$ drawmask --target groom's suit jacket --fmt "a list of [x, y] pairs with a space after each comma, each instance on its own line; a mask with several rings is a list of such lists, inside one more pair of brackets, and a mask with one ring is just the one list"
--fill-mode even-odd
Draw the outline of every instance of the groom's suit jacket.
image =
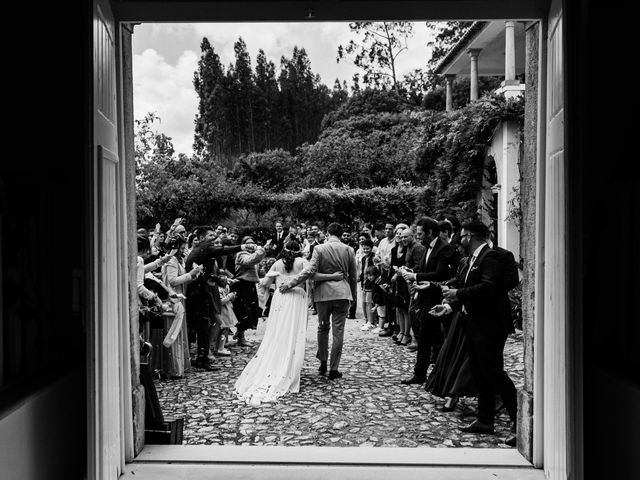
[[345, 299], [351, 301], [356, 299], [357, 277], [355, 253], [351, 247], [338, 240], [329, 240], [324, 243], [315, 246], [309, 265], [289, 282], [289, 286], [294, 286], [312, 277], [316, 272], [325, 273], [333, 273], [340, 271], [347, 275], [348, 279], [329, 281], [315, 282], [313, 293], [313, 301], [319, 302]]

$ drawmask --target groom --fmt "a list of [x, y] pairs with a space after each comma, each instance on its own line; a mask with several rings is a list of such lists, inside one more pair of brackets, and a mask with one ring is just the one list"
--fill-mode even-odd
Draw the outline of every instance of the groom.
[[313, 299], [316, 304], [319, 322], [317, 335], [318, 343], [317, 357], [321, 363], [319, 370], [320, 374], [325, 374], [327, 370], [328, 348], [328, 340], [329, 330], [332, 329], [332, 342], [329, 377], [330, 381], [343, 376], [338, 370], [342, 352], [345, 321], [349, 309], [350, 303], [356, 299], [356, 263], [354, 250], [340, 240], [343, 230], [339, 223], [332, 223], [327, 227], [328, 238], [326, 242], [315, 247], [309, 265], [301, 272], [287, 283], [283, 283], [278, 289], [283, 293], [308, 279], [317, 272], [328, 273], [343, 272], [345, 277], [341, 280], [319, 282], [314, 285]]

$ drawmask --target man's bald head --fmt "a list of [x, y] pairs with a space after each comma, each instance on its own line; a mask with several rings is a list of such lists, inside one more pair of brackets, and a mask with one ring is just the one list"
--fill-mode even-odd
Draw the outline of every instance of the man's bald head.
[[409, 228], [404, 228], [400, 233], [400, 240], [403, 244], [403, 245], [407, 246], [413, 243], [414, 239], [414, 231]]

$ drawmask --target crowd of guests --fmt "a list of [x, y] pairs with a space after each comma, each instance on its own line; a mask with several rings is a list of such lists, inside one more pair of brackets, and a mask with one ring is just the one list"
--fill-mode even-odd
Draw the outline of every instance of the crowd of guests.
[[[412, 224], [390, 222], [364, 226], [356, 231], [342, 234], [342, 242], [353, 247], [356, 257], [360, 295], [351, 305], [348, 318], [356, 318], [356, 309], [361, 307], [364, 320], [361, 331], [387, 338], [394, 345], [416, 353], [412, 375], [400, 381], [406, 385], [424, 384], [426, 390], [445, 399], [442, 411], [453, 411], [460, 396], [478, 397], [478, 419], [464, 430], [475, 433], [492, 433], [497, 401], [510, 415], [515, 430], [516, 409], [515, 388], [503, 368], [502, 354], [507, 335], [513, 331], [511, 304], [507, 295], [519, 282], [518, 267], [512, 253], [493, 244], [488, 228], [480, 222], [461, 223], [452, 215], [437, 221], [427, 216]], [[257, 328], [259, 320], [268, 316], [272, 291], [261, 289], [263, 278], [288, 241], [295, 240], [300, 244], [305, 258], [310, 259], [315, 246], [325, 242], [326, 235], [318, 225], [275, 223], [273, 232], [265, 241], [248, 234], [240, 238], [238, 229], [222, 226], [198, 226], [189, 232], [178, 218], [168, 231], [139, 229], [138, 234], [138, 290], [141, 300], [141, 336], [152, 345], [152, 361], [155, 372], [173, 378], [179, 378], [191, 367], [216, 371], [216, 357], [232, 355], [231, 346], [248, 346], [245, 331]], [[316, 314], [310, 293], [309, 309]], [[476, 318], [483, 318], [481, 328], [476, 325]]]

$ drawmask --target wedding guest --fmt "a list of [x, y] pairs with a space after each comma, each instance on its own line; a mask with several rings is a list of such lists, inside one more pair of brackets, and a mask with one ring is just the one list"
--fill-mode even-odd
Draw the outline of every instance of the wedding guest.
[[[347, 319], [355, 319], [356, 317], [357, 303], [358, 305], [357, 299], [353, 299], [355, 300], [351, 302], [348, 314]], [[347, 245], [351, 247], [355, 254], [356, 249], [351, 243], [351, 235], [348, 231], [344, 231], [341, 237], [342, 242]]]
[[[236, 333], [238, 346], [250, 346], [249, 342], [245, 339], [245, 331], [249, 329], [256, 329], [261, 312], [258, 301], [257, 295], [256, 284], [259, 280], [258, 269], [258, 265], [266, 254], [265, 248], [256, 245], [252, 236], [244, 236], [240, 244], [247, 249], [236, 254], [236, 278], [238, 282], [232, 286], [232, 291], [236, 291], [237, 295], [233, 305], [234, 311], [238, 320]], [[282, 224], [278, 223], [282, 229]]]
[[275, 232], [271, 236], [271, 245], [269, 250], [269, 254], [276, 258], [281, 251], [286, 240], [288, 233], [284, 231], [283, 222], [277, 221], [274, 226]]
[[[146, 233], [138, 233], [137, 238], [137, 248], [138, 252], [137, 261], [137, 284], [137, 290], [141, 303], [162, 308], [162, 302], [157, 294], [146, 287], [144, 283], [145, 273], [145, 260], [151, 255], [151, 248], [149, 239]], [[141, 323], [140, 326], [141, 333], [144, 340], [149, 340], [150, 336], [150, 327], [148, 323]]]
[[400, 238], [403, 231], [408, 228], [408, 225], [401, 223], [395, 226], [395, 239], [396, 243], [391, 252], [391, 265], [394, 271], [394, 275], [392, 278], [392, 289], [395, 309], [397, 334], [394, 342], [399, 345], [406, 346], [411, 342], [410, 327], [410, 321], [408, 312], [409, 300], [409, 291], [407, 283], [401, 275], [398, 275], [400, 268], [405, 266], [406, 260], [406, 256], [408, 248], [403, 244]]
[[373, 237], [372, 239], [375, 247], [379, 246], [380, 241], [384, 238], [385, 238], [385, 225], [380, 223], [375, 223], [373, 229]]
[[225, 347], [228, 341], [228, 337], [231, 330], [237, 323], [237, 318], [233, 310], [233, 302], [235, 299], [237, 294], [231, 291], [229, 285], [220, 288], [221, 305], [220, 326], [220, 334], [218, 337], [216, 349], [216, 355], [221, 356], [230, 356], [231, 352], [227, 349]]
[[173, 323], [163, 342], [163, 346], [168, 349], [167, 355], [169, 364], [167, 374], [171, 377], [178, 378], [191, 368], [186, 313], [186, 286], [198, 277], [203, 271], [202, 267], [192, 267], [191, 271], [187, 272], [184, 264], [186, 245], [186, 239], [181, 236], [177, 236], [167, 245], [172, 249], [173, 255], [169, 261], [163, 268], [163, 281], [173, 289], [178, 295], [180, 308], [175, 307]]
[[[374, 263], [381, 269], [385, 258], [387, 257], [391, 258], [391, 251], [396, 244], [395, 237], [395, 228], [392, 222], [386, 221], [384, 228], [385, 237], [379, 241], [376, 253], [374, 257]], [[395, 334], [392, 328], [396, 323], [395, 318], [395, 308], [390, 304], [392, 301], [392, 297], [388, 296], [386, 300], [386, 317], [388, 328], [384, 328], [378, 335], [382, 337], [393, 337]]]
[[369, 266], [373, 266], [373, 243], [370, 239], [366, 239], [361, 244], [362, 256], [360, 260], [359, 281], [362, 299], [362, 305], [364, 320], [364, 324], [361, 328], [362, 331], [366, 331], [374, 329], [377, 325], [377, 321], [371, 311], [373, 286], [372, 282], [368, 281], [365, 271]]
[[372, 304], [371, 309], [378, 321], [377, 327], [372, 330], [372, 333], [377, 334], [382, 331], [386, 322], [386, 298], [388, 285], [385, 284], [379, 268], [372, 265], [367, 268], [366, 273], [368, 280], [373, 284], [372, 293]]
[[[233, 274], [227, 268], [229, 259], [233, 260], [236, 254], [226, 254], [213, 259], [216, 264], [215, 274], [221, 281], [217, 286], [220, 296], [220, 290], [230, 286], [237, 282]], [[209, 331], [209, 360], [214, 360], [219, 348], [219, 341], [222, 334], [222, 317], [223, 310], [222, 303], [220, 303], [219, 313], [216, 317], [216, 321], [211, 324]], [[220, 236], [213, 239], [212, 246], [220, 248], [224, 246], [231, 246], [229, 238], [223, 238]], [[235, 269], [235, 265], [228, 267]]]
[[[419, 268], [421, 260], [424, 256], [426, 249], [420, 242], [415, 241], [413, 229], [408, 228], [403, 230], [400, 236], [400, 241], [407, 250], [405, 261], [405, 267], [406, 271], [415, 271]], [[407, 346], [410, 351], [417, 351], [419, 331], [412, 327], [417, 324], [418, 310], [418, 302], [413, 290], [413, 281], [410, 288], [408, 285], [409, 292], [408, 311], [408, 329], [412, 338], [411, 343]], [[403, 276], [402, 281], [407, 283]]]
[[[443, 324], [450, 324], [442, 347], [432, 370], [427, 379], [425, 386], [426, 391], [445, 399], [445, 402], [441, 409], [444, 412], [454, 411], [460, 396], [473, 397], [477, 396], [478, 389], [476, 380], [473, 375], [466, 346], [467, 339], [465, 319], [460, 317], [460, 311], [454, 311], [453, 313], [440, 317]], [[448, 286], [463, 283], [469, 258], [466, 256], [461, 259], [455, 276], [442, 284]], [[464, 248], [457, 242], [452, 242], [452, 246], [464, 255]]]
[[[453, 245], [452, 240], [453, 230], [453, 226], [450, 220], [444, 220], [439, 222], [438, 221], [439, 231], [440, 231], [439, 236], [442, 242]], [[450, 258], [451, 262], [449, 266], [451, 271], [455, 272], [462, 257], [457, 248], [453, 247], [453, 253]], [[459, 241], [456, 240], [456, 243], [459, 244]]]
[[460, 239], [470, 258], [464, 280], [442, 289], [444, 298], [447, 303], [434, 306], [431, 313], [438, 316], [450, 313], [455, 309], [466, 319], [467, 347], [474, 376], [478, 382], [478, 399], [477, 420], [459, 430], [467, 433], [494, 434], [495, 402], [496, 393], [500, 395], [512, 422], [511, 433], [516, 435], [517, 405], [517, 394], [515, 386], [504, 369], [504, 347], [508, 334], [514, 331], [509, 312], [508, 288], [504, 265], [501, 254], [490, 248], [487, 242], [489, 234], [487, 226], [476, 220], [462, 225]]
[[192, 269], [194, 264], [201, 265], [204, 273], [187, 286], [187, 318], [193, 319], [197, 333], [198, 351], [197, 358], [191, 365], [208, 370], [218, 369], [210, 365], [208, 355], [210, 340], [209, 335], [211, 326], [218, 321], [221, 309], [219, 292], [218, 287], [227, 285], [227, 277], [218, 275], [218, 265], [215, 259], [225, 255], [231, 254], [248, 249], [246, 245], [227, 246], [213, 246], [215, 234], [213, 227], [209, 226], [198, 227], [196, 232], [200, 240], [199, 245], [192, 250], [187, 258], [185, 266], [188, 271]]
[[413, 281], [418, 292], [418, 301], [420, 305], [420, 310], [418, 315], [419, 323], [415, 326], [415, 330], [419, 331], [417, 354], [412, 377], [400, 381], [404, 384], [420, 384], [426, 382], [426, 376], [429, 365], [435, 362], [440, 348], [444, 341], [439, 319], [428, 312], [433, 306], [441, 302], [442, 294], [436, 283], [445, 281], [451, 278], [450, 260], [453, 250], [451, 246], [440, 239], [438, 223], [433, 218], [425, 217], [420, 220], [417, 225], [417, 236], [427, 248], [425, 253], [416, 272], [403, 271], [402, 274], [406, 281]]

